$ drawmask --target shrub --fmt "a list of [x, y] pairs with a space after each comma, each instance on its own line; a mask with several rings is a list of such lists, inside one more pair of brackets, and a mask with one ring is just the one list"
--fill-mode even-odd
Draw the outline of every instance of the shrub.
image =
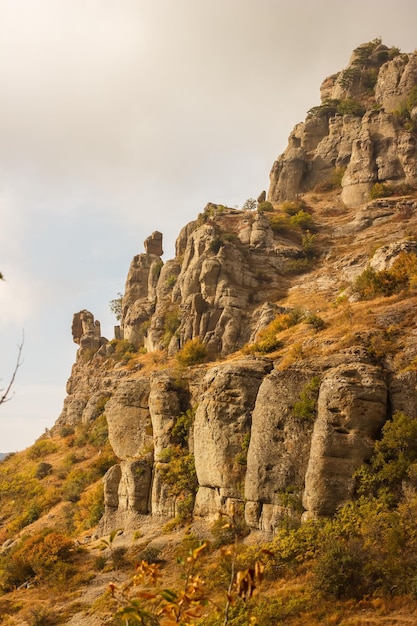
[[370, 267], [366, 268], [356, 279], [353, 286], [355, 290], [362, 300], [371, 299], [378, 296], [389, 296], [400, 291], [405, 288], [413, 287], [417, 279], [417, 255], [412, 253], [408, 254], [402, 252], [398, 256], [389, 270], [385, 270], [377, 271]]
[[220, 249], [224, 244], [223, 240], [218, 236], [215, 236], [211, 241], [209, 245], [209, 250], [214, 253], [218, 253]]
[[173, 288], [177, 281], [177, 276], [175, 275], [171, 275], [169, 276], [168, 276], [165, 283], [166, 285], [169, 289]]
[[47, 439], [40, 439], [28, 450], [27, 455], [29, 459], [34, 460], [45, 457], [57, 451], [57, 446], [53, 440]]
[[294, 275], [302, 274], [311, 271], [313, 267], [312, 259], [306, 256], [307, 257], [297, 259], [293, 259], [287, 262], [286, 266], [286, 270], [289, 274]]
[[284, 213], [278, 213], [270, 216], [269, 219], [270, 226], [274, 233], [278, 234], [280, 233], [282, 234], [288, 232], [292, 227], [289, 216]]
[[66, 425], [62, 426], [59, 432], [59, 433], [61, 437], [66, 438], [74, 434], [75, 430], [74, 427]]
[[83, 470], [79, 469], [75, 469], [70, 471], [63, 485], [62, 490], [63, 498], [71, 502], [77, 502], [80, 498], [80, 496], [86, 485], [88, 484], [89, 478], [88, 474]]
[[113, 346], [114, 352], [114, 357], [119, 359], [126, 363], [132, 358], [133, 354], [137, 352], [137, 348], [127, 340], [124, 339], [118, 340], [115, 339], [109, 342]]
[[302, 211], [306, 208], [306, 204], [304, 200], [300, 199], [295, 200], [282, 202], [281, 209], [286, 215], [293, 216]]
[[314, 230], [315, 226], [314, 221], [311, 215], [305, 211], [300, 211], [294, 215], [290, 219], [290, 223], [293, 227], [298, 228], [303, 231]]
[[171, 431], [171, 437], [173, 442], [178, 445], [185, 447], [188, 445], [188, 441], [189, 433], [193, 423], [195, 415], [195, 409], [190, 408], [185, 412], [181, 413], [178, 417], [174, 418], [174, 424]]
[[23, 583], [33, 578], [42, 583], [55, 586], [66, 582], [74, 571], [70, 564], [74, 557], [74, 543], [68, 536], [50, 529], [46, 529], [21, 541], [9, 555], [4, 568], [4, 583], [6, 590]]
[[100, 483], [82, 493], [76, 507], [74, 514], [74, 521], [78, 530], [87, 530], [95, 526], [100, 520], [104, 513], [104, 492], [102, 484]]
[[363, 570], [366, 563], [367, 556], [365, 552], [361, 541], [357, 539], [352, 539], [345, 541], [331, 536], [322, 549], [314, 569], [315, 579], [315, 585], [317, 589], [321, 594], [338, 599], [351, 597], [359, 599], [367, 589], [364, 586], [364, 577]]
[[403, 125], [405, 129], [411, 132], [415, 132], [417, 127], [416, 122], [412, 119], [410, 114], [412, 110], [417, 104], [417, 88], [415, 85], [410, 91], [407, 97], [398, 110], [393, 112], [396, 116]]
[[266, 212], [270, 212], [274, 211], [274, 208], [272, 204], [268, 201], [265, 201], [258, 204], [257, 208], [260, 213]]
[[163, 261], [160, 259], [151, 264], [153, 265], [151, 267], [152, 278], [155, 282], [157, 281], [160, 275], [163, 265]]
[[295, 418], [303, 420], [310, 420], [315, 418], [316, 412], [317, 401], [320, 383], [320, 379], [317, 377], [313, 377], [311, 381], [306, 384], [300, 394], [299, 400], [295, 402], [292, 408], [292, 413]]
[[103, 412], [93, 423], [88, 425], [87, 432], [87, 441], [92, 445], [97, 448], [101, 448], [105, 444], [108, 439], [108, 427], [106, 415]]
[[417, 419], [411, 417], [400, 411], [394, 414], [391, 420], [387, 421], [383, 427], [381, 439], [375, 443], [373, 454], [369, 463], [358, 470], [356, 478], [358, 482], [358, 493], [376, 495], [380, 492], [389, 490], [391, 500], [397, 500], [401, 495], [404, 481], [408, 481], [414, 477], [417, 469]]
[[46, 606], [37, 606], [29, 609], [27, 618], [29, 626], [54, 626], [57, 622], [57, 616], [55, 612], [50, 608]]
[[373, 186], [370, 193], [370, 197], [373, 199], [385, 197], [392, 195], [387, 185], [383, 183], [377, 182], [373, 185]]
[[197, 337], [197, 338], [190, 340], [186, 342], [181, 350], [177, 353], [176, 358], [180, 365], [185, 366], [189, 366], [197, 364], [203, 362], [207, 358], [208, 354], [207, 349], [204, 343]]
[[161, 477], [162, 482], [169, 486], [169, 495], [174, 496], [178, 496], [185, 493], [189, 493], [194, 494], [198, 486], [195, 467], [194, 456], [184, 449], [179, 446], [164, 449], [164, 454], [160, 456], [159, 461], [166, 465], [160, 467]]
[[49, 463], [45, 462], [41, 462], [37, 467], [35, 474], [36, 478], [40, 479], [41, 480], [51, 473], [52, 469], [52, 465]]
[[164, 331], [163, 342], [166, 348], [167, 347], [171, 339], [174, 335], [179, 327], [181, 322], [178, 309], [174, 309], [166, 312], [164, 322]]
[[318, 315], [314, 313], [310, 313], [304, 318], [305, 323], [311, 325], [315, 330], [317, 332], [325, 328], [326, 324], [322, 318]]
[[362, 117], [364, 114], [366, 109], [362, 104], [357, 101], [353, 99], [345, 99], [347, 100], [342, 100], [339, 104], [337, 108], [337, 112], [342, 115], [348, 114], [357, 116]]
[[259, 331], [257, 339], [257, 342], [246, 347], [245, 352], [252, 353], [259, 352], [265, 354], [272, 352], [278, 349], [282, 346], [282, 342], [278, 337], [279, 333], [286, 329], [296, 325], [301, 321], [304, 313], [301, 309], [296, 307], [288, 313], [280, 314], [267, 326]]
[[241, 442], [240, 451], [237, 455], [235, 459], [238, 465], [245, 466], [247, 465], [247, 458], [250, 441], [250, 433], [245, 433]]
[[[336, 114], [343, 115], [347, 114], [362, 117], [367, 109], [358, 101], [352, 98], [343, 100], [333, 99], [328, 99], [320, 105], [312, 108], [308, 111], [308, 115], [325, 115], [329, 118], [335, 116]], [[341, 78], [341, 82], [344, 87], [349, 87], [355, 79], [357, 79], [360, 75], [360, 69], [353, 67], [343, 71]]]
[[106, 565], [107, 561], [107, 559], [103, 556], [105, 555], [98, 555], [94, 560], [94, 564], [93, 566], [95, 571], [102, 571]]

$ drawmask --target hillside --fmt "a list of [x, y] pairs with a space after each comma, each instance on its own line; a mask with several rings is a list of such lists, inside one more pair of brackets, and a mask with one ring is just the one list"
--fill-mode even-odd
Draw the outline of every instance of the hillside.
[[[131, 608], [130, 623], [247, 624], [411, 624], [417, 621], [416, 581], [417, 539], [413, 521], [417, 510], [417, 351], [415, 323], [417, 283], [417, 54], [403, 54], [377, 40], [356, 48], [346, 69], [322, 82], [322, 100], [290, 134], [288, 147], [272, 166], [270, 189], [238, 210], [211, 203], [178, 234], [175, 259], [162, 263], [163, 236], [157, 231], [144, 240], [144, 251], [133, 258], [122, 297], [111, 302], [120, 322], [111, 341], [101, 336], [100, 323], [86, 309], [73, 315], [72, 336], [79, 349], [68, 383], [66, 401], [54, 427], [26, 451], [11, 456], [0, 464], [1, 624], [127, 624], [113, 615], [121, 602]], [[183, 588], [175, 558], [202, 575], [188, 572], [186, 595], [158, 595], [155, 579], [141, 606], [165, 612], [139, 621], [139, 608], [129, 601], [135, 562], [157, 563], [169, 588]], [[137, 583], [156, 574], [142, 565]], [[224, 618], [224, 596], [229, 587], [230, 612]], [[265, 579], [259, 597], [251, 592], [259, 587], [262, 569]], [[241, 572], [232, 586], [235, 568]], [[114, 582], [113, 597], [106, 590]], [[47, 603], [54, 593], [54, 608]]]

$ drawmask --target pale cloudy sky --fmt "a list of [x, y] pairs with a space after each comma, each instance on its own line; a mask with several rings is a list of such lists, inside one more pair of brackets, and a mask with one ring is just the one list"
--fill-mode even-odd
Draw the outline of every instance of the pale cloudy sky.
[[243, 202], [268, 187], [271, 164], [285, 148], [290, 131], [318, 101], [321, 80], [346, 66], [354, 47], [381, 36], [384, 43], [410, 53], [417, 47], [417, 5], [414, 0], [336, 0], [0, 0], [0, 269], [7, 281], [0, 284], [0, 388], [7, 384], [24, 330], [23, 366], [19, 369], [12, 400], [0, 407], [0, 453], [28, 447], [59, 415], [76, 350], [70, 332], [73, 313], [87, 307], [102, 323], [102, 334], [112, 339], [114, 322], [107, 303], [122, 290], [132, 256], [143, 251], [143, 240], [156, 229], [164, 233], [165, 261], [173, 256], [175, 238], [183, 225], [195, 218], [209, 201], [242, 207]]

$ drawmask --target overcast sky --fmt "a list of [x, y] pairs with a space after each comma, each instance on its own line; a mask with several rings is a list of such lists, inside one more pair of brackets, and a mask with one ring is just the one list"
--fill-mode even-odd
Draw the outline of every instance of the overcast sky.
[[59, 416], [77, 346], [71, 341], [72, 314], [86, 307], [101, 321], [103, 335], [112, 339], [114, 322], [107, 303], [122, 291], [132, 256], [143, 251], [143, 240], [156, 229], [164, 233], [165, 260], [173, 257], [175, 239], [183, 225], [194, 219], [209, 201], [241, 207], [245, 200], [268, 188], [270, 167], [281, 152], [294, 125], [304, 119], [308, 109], [320, 103], [319, 90], [322, 79], [346, 66], [353, 48], [376, 37], [409, 53], [417, 47], [417, 3], [413, 0], [384, 1], [264, 0], [0, 0], [0, 270], [7, 281], [0, 283], [0, 387], [5, 387], [12, 373], [19, 345], [24, 331], [23, 363], [18, 372], [12, 400], [0, 406], [0, 452], [19, 450], [33, 443]]

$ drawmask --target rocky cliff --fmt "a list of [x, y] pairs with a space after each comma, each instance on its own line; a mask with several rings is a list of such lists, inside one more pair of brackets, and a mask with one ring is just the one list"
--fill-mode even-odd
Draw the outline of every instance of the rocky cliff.
[[271, 202], [281, 202], [313, 189], [317, 185], [331, 185], [337, 175], [341, 177], [342, 200], [346, 205], [358, 207], [368, 199], [375, 183], [415, 186], [417, 182], [415, 125], [417, 118], [417, 54], [400, 54], [398, 49], [385, 47], [378, 39], [355, 49], [346, 69], [325, 79], [321, 86], [322, 104], [310, 110], [304, 123], [298, 124], [291, 133], [287, 149], [274, 163], [271, 173], [271, 184], [268, 197]]
[[106, 511], [100, 527], [103, 533], [115, 528], [140, 525], [143, 515], [165, 520], [175, 516], [214, 519], [219, 513], [240, 510], [249, 528], [275, 532], [282, 520], [329, 516], [355, 493], [355, 472], [368, 458], [385, 422], [399, 409], [417, 417], [417, 352], [415, 327], [417, 262], [417, 133], [417, 54], [402, 54], [377, 40], [356, 49], [346, 69], [322, 83], [322, 101], [290, 135], [288, 148], [273, 165], [268, 200], [261, 198], [256, 209], [238, 210], [209, 203], [195, 221], [183, 227], [177, 239], [175, 259], [162, 262], [162, 233], [154, 233], [144, 241], [145, 251], [132, 259], [121, 304], [121, 322], [111, 342], [101, 336], [99, 324], [88, 310], [75, 314], [71, 332], [80, 349], [67, 386], [68, 395], [55, 428], [94, 421], [105, 408], [110, 442], [119, 461], [104, 477]]

